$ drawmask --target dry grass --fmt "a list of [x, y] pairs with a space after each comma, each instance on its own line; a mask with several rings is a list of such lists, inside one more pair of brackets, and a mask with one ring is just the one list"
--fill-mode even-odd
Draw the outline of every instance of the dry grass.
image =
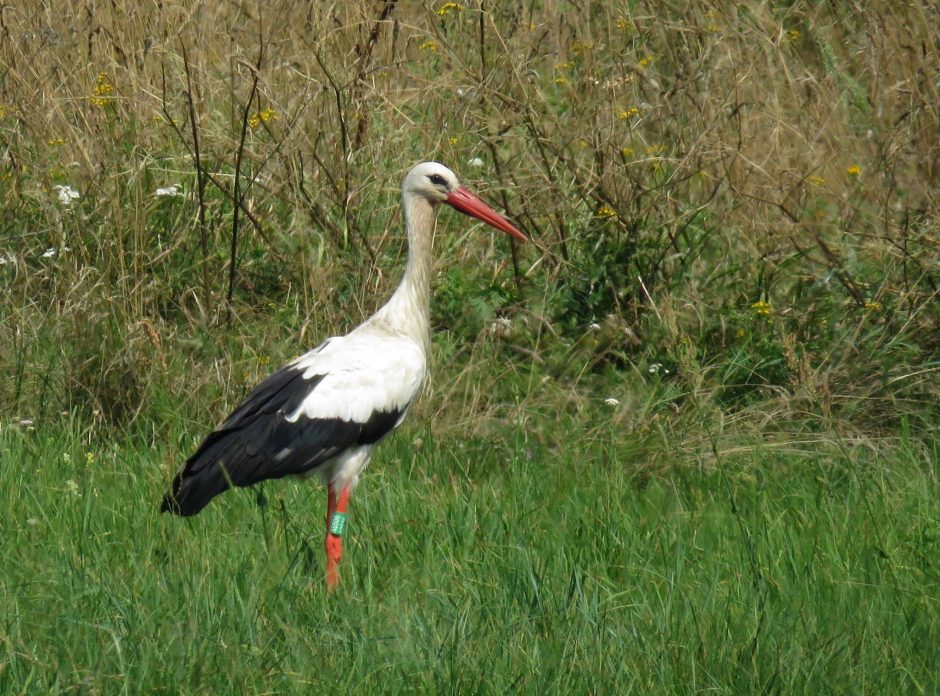
[[[808, 417], [827, 428], [880, 430], [886, 415], [934, 412], [938, 390], [938, 177], [940, 173], [940, 15], [932, 2], [870, 8], [816, 3], [721, 5], [566, 3], [472, 5], [443, 12], [441, 3], [292, 3], [276, 0], [262, 5], [157, 3], [128, 7], [58, 3], [4, 8], [0, 28], [0, 194], [3, 204], [0, 278], [12, 288], [3, 303], [2, 401], [18, 414], [55, 409], [88, 402], [123, 423], [156, 394], [219, 396], [218, 379], [230, 397], [277, 361], [369, 314], [397, 280], [402, 250], [397, 214], [397, 182], [411, 163], [432, 157], [450, 164], [521, 223], [537, 245], [511, 249], [445, 218], [438, 277], [439, 375], [425, 408], [463, 414], [460, 427], [515, 420], [558, 407], [580, 413], [609, 395], [622, 401], [613, 418], [624, 429], [657, 428], [662, 421], [724, 414], [753, 423]], [[82, 195], [67, 208], [57, 200], [56, 185], [70, 185]], [[179, 184], [182, 198], [155, 198], [155, 188]], [[477, 322], [453, 329], [469, 304]], [[231, 275], [232, 234], [237, 229], [238, 266]], [[512, 318], [510, 331], [493, 330], [495, 317]]]

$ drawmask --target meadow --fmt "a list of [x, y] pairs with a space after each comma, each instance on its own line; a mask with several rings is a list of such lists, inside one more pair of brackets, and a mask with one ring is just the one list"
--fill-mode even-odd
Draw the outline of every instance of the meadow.
[[[343, 692], [562, 693], [940, 693], [940, 184], [940, 11], [930, 1], [872, 7], [810, 1], [672, 4], [659, 2], [426, 3], [382, 2], [194, 5], [173, 0], [132, 6], [22, 3], [0, 14], [0, 693], [306, 693], [330, 687]], [[402, 173], [426, 158], [442, 161], [528, 233], [525, 246], [444, 210], [436, 228], [431, 380], [406, 422], [378, 451], [353, 499], [340, 592], [324, 591], [322, 546], [325, 494], [315, 485], [281, 481], [225, 494], [191, 521], [158, 514], [159, 501], [180, 462], [265, 374], [330, 335], [346, 331], [371, 313], [399, 281], [405, 251], [397, 200]]]

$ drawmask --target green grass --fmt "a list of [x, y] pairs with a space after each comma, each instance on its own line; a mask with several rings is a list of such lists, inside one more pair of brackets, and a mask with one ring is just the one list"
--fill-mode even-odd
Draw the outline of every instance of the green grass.
[[499, 439], [434, 441], [428, 432], [406, 429], [382, 447], [353, 499], [341, 590], [331, 597], [324, 590], [321, 542], [324, 495], [314, 484], [266, 483], [263, 512], [253, 492], [227, 493], [192, 521], [157, 514], [166, 474], [184, 454], [161, 437], [152, 446], [142, 434], [116, 438], [71, 426], [4, 429], [0, 435], [0, 617], [0, 693], [171, 693], [308, 693], [330, 687], [337, 693], [403, 692], [521, 693], [937, 693], [940, 658], [940, 522], [935, 451], [927, 458], [903, 438], [890, 452], [841, 446], [785, 455], [755, 443], [740, 454], [683, 463], [664, 476], [650, 476], [629, 436], [593, 437], [579, 453], [577, 423], [561, 423], [554, 434], [575, 444], [564, 451], [527, 442], [521, 430]]

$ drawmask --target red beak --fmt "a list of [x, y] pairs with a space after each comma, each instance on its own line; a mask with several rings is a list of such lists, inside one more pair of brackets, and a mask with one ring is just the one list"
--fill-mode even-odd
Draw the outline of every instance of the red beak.
[[478, 219], [493, 227], [503, 231], [515, 238], [525, 242], [529, 239], [508, 221], [493, 210], [481, 199], [464, 187], [459, 187], [447, 195], [446, 203], [455, 209], [467, 215]]

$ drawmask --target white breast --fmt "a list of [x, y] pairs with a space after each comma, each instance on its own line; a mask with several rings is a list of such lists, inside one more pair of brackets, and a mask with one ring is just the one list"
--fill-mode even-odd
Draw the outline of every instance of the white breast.
[[309, 418], [334, 418], [365, 424], [375, 412], [404, 411], [418, 393], [426, 373], [426, 360], [423, 346], [409, 339], [375, 332], [362, 331], [329, 340], [325, 345], [298, 358], [292, 364], [304, 370], [305, 380], [320, 376], [315, 387], [293, 412], [286, 415], [287, 421], [294, 422], [303, 415]]

